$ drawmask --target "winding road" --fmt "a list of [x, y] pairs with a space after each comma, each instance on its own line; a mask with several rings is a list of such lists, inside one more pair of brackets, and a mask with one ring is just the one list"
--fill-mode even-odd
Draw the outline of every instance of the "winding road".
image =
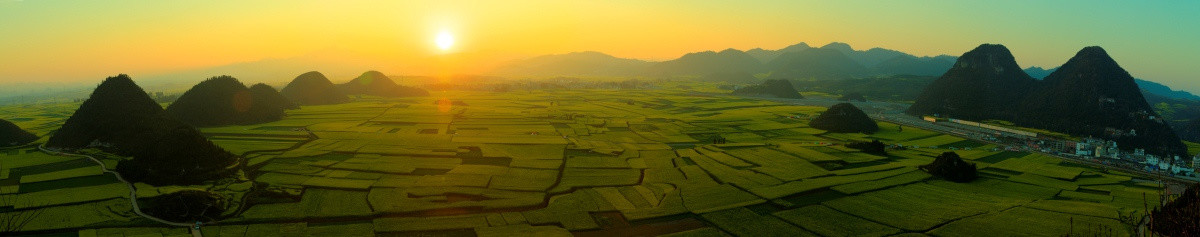
[[94, 157], [89, 155], [77, 154], [62, 152], [44, 147], [44, 145], [39, 145], [38, 148], [45, 153], [53, 155], [66, 156], [85, 157], [98, 164], [102, 168], [103, 172], [112, 174], [120, 181], [126, 184], [130, 190], [129, 199], [134, 213], [147, 219], [167, 225], [181, 227], [187, 227], [193, 236], [202, 236], [198, 228], [192, 228], [196, 225], [192, 223], [173, 222], [165, 220], [146, 214], [141, 210], [137, 200], [137, 192], [134, 184], [125, 180], [118, 172], [108, 169], [105, 163]]

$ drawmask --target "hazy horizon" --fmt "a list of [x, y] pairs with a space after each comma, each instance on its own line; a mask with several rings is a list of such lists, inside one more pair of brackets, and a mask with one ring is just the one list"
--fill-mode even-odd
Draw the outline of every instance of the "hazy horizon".
[[[1133, 76], [1164, 84], [1179, 90], [1200, 91], [1200, 73], [1190, 69], [1190, 64], [1200, 60], [1200, 47], [1188, 47], [1200, 37], [1195, 29], [1199, 21], [1200, 2], [1108, 2], [1099, 4], [1047, 3], [1024, 1], [979, 4], [935, 1], [862, 3], [853, 1], [825, 2], [763, 1], [731, 6], [708, 1], [682, 3], [622, 1], [595, 3], [536, 1], [508, 2], [421, 2], [362, 4], [311, 2], [238, 2], [226, 1], [195, 4], [180, 2], [115, 2], [24, 1], [0, 0], [0, 33], [11, 36], [0, 39], [0, 66], [0, 84], [45, 84], [83, 82], [91, 85], [104, 77], [124, 73], [141, 79], [261, 61], [321, 59], [323, 67], [294, 72], [293, 76], [308, 70], [333, 71], [332, 80], [343, 81], [350, 71], [379, 70], [391, 75], [441, 76], [463, 74], [486, 75], [492, 68], [512, 60], [550, 54], [595, 51], [618, 57], [657, 61], [670, 60], [688, 53], [732, 48], [744, 51], [755, 48], [777, 49], [801, 42], [817, 47], [833, 42], [845, 42], [856, 49], [887, 48], [921, 56], [958, 55], [986, 42], [1004, 44], [1012, 51], [1021, 67], [1056, 68], [1084, 46], [1101, 45]], [[436, 34], [453, 35], [453, 46], [441, 50], [434, 44]]]

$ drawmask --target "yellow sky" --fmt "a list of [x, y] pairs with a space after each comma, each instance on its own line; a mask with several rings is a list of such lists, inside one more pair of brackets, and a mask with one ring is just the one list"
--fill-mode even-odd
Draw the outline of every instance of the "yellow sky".
[[[598, 51], [621, 57], [657, 60], [672, 59], [689, 52], [735, 48], [743, 50], [759, 47], [775, 49], [803, 41], [816, 47], [833, 41], [846, 42], [858, 49], [885, 47], [919, 55], [960, 54], [981, 43], [1003, 43], [1013, 50], [1022, 66], [1056, 67], [1085, 45], [1102, 45], [1136, 76], [1200, 88], [1199, 73], [1147, 59], [1164, 58], [1195, 63], [1200, 51], [1190, 44], [1200, 38], [1196, 30], [1196, 4], [1121, 5], [1024, 2], [965, 3], [954, 1], [755, 1], [747, 3], [728, 1], [222, 1], [119, 1], [0, 0], [0, 74], [0, 82], [45, 81], [91, 81], [113, 74], [150, 75], [274, 58], [321, 57], [332, 54], [374, 65], [389, 74], [416, 75], [484, 73], [493, 66], [514, 58], [582, 51]], [[449, 52], [438, 51], [433, 40], [439, 31], [451, 31], [457, 41]]]
[[[0, 15], [6, 15], [4, 31], [20, 36], [6, 39], [5, 54], [24, 57], [2, 59], [7, 66], [0, 73], [5, 80], [94, 78], [115, 73], [158, 73], [274, 58], [288, 58], [333, 51], [368, 61], [391, 63], [390, 74], [436, 74], [448, 70], [458, 74], [482, 73], [491, 67], [507, 60], [538, 55], [579, 51], [599, 51], [623, 57], [657, 60], [671, 59], [688, 52], [735, 47], [745, 48], [758, 47], [780, 48], [800, 41], [829, 42], [819, 37], [798, 37], [800, 33], [783, 33], [770, 25], [748, 26], [743, 21], [754, 17], [724, 16], [705, 8], [680, 9], [678, 4], [645, 4], [637, 2], [532, 1], [440, 1], [417, 3], [406, 1], [352, 1], [270, 2], [266, 1], [228, 2], [200, 5], [177, 1], [159, 2], [69, 2], [52, 0], [11, 2], [0, 5]], [[433, 44], [435, 34], [441, 31], [453, 32], [457, 42], [449, 52], [439, 51]], [[65, 65], [73, 69], [59, 77], [43, 75]], [[776, 33], [761, 34], [763, 30]]]

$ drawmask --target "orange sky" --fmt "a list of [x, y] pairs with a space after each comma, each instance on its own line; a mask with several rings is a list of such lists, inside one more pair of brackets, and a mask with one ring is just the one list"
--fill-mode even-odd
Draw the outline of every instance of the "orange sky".
[[[0, 0], [0, 78], [0, 82], [89, 81], [120, 73], [152, 75], [275, 58], [316, 57], [346, 59], [349, 63], [367, 65], [392, 75], [479, 74], [508, 59], [581, 51], [598, 51], [621, 57], [657, 60], [672, 59], [689, 52], [735, 48], [745, 50], [758, 47], [775, 49], [803, 41], [817, 47], [833, 41], [846, 42], [858, 49], [885, 47], [919, 55], [960, 54], [982, 43], [1003, 43], [1013, 51], [1021, 66], [1056, 67], [1084, 46], [1101, 45], [1136, 76], [1190, 89], [1200, 89], [1200, 74], [1188, 66], [1200, 60], [1200, 49], [1192, 45], [1200, 39], [1196, 14], [1200, 9], [1196, 2], [1140, 4], [1125, 2], [1098, 2], [1088, 5], [1031, 1], [1002, 1], [987, 3], [948, 1], [757, 1], [746, 3], [723, 1], [219, 1], [124, 1]], [[457, 41], [448, 53], [438, 50], [433, 41], [439, 31], [451, 31]]]

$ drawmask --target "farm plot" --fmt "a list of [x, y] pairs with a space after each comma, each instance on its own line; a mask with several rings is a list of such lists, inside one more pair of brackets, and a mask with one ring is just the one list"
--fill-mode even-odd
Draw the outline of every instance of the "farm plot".
[[837, 211], [821, 205], [812, 205], [804, 207], [772, 213], [776, 216], [790, 223], [824, 236], [885, 236], [900, 233], [899, 229], [883, 225]]
[[714, 223], [717, 227], [734, 235], [739, 236], [817, 236], [816, 234], [809, 232], [769, 215], [763, 216], [756, 213], [745, 208], [733, 208], [731, 209], [708, 213], [701, 215], [704, 219]]
[[988, 212], [1001, 210], [1026, 203], [1025, 201], [980, 194], [962, 192], [926, 184], [912, 184], [910, 185], [843, 198], [825, 202], [822, 204], [839, 211], [897, 228], [912, 231], [923, 231], [944, 223], [960, 218]]
[[900, 125], [886, 122], [876, 122], [880, 129], [868, 137], [897, 143], [924, 138], [927, 138], [939, 135], [939, 133], [921, 129], [909, 126], [901, 128]]
[[[806, 122], [825, 108], [727, 96], [695, 95], [697, 91], [727, 92], [705, 83], [692, 89], [616, 90], [561, 90], [508, 93], [469, 91], [436, 91], [430, 98], [355, 98], [356, 102], [290, 110], [284, 120], [256, 125], [200, 128], [215, 144], [247, 158], [247, 177], [287, 197], [254, 199], [234, 224], [204, 227], [205, 234], [362, 235], [454, 235], [503, 236], [613, 233], [689, 220], [706, 226], [674, 235], [704, 234], [750, 236], [877, 236], [926, 234], [948, 236], [1001, 235], [1059, 235], [1072, 218], [1080, 225], [1125, 227], [1113, 218], [1141, 208], [1143, 193], [1153, 206], [1162, 187], [1125, 175], [1061, 164], [1054, 157], [995, 150], [990, 146], [938, 133], [879, 121], [880, 131], [872, 134], [835, 134], [807, 127]], [[32, 225], [38, 230], [57, 230], [87, 226], [145, 225], [128, 210], [127, 190], [105, 175], [98, 175], [90, 162], [23, 149], [0, 152], [0, 194], [19, 199], [0, 208], [0, 212], [46, 209], [54, 213]], [[941, 180], [915, 168], [951, 147], [973, 147], [954, 151], [981, 166], [981, 178], [965, 184]], [[887, 156], [870, 155], [838, 144], [874, 140], [923, 148], [889, 151]], [[21, 111], [19, 124], [41, 126], [58, 122], [70, 114]], [[155, 228], [110, 228], [78, 232], [85, 235], [169, 235]], [[139, 186], [139, 196], [148, 197], [197, 186]], [[716, 135], [725, 138], [727, 143], [709, 144]], [[46, 135], [54, 126], [33, 129]], [[77, 210], [87, 212], [76, 217], [66, 216]], [[459, 103], [436, 104], [441, 98]]]
[[962, 141], [965, 139], [950, 135], [940, 135], [932, 137], [926, 138], [908, 141], [899, 143], [905, 146], [933, 147], [939, 146]]
[[1020, 207], [1013, 209], [971, 217], [949, 223], [930, 232], [935, 235], [960, 236], [1056, 236], [1068, 233], [1082, 235], [1129, 236], [1133, 233], [1128, 227], [1117, 220], [1084, 215], [1077, 215]]
[[850, 183], [881, 179], [915, 171], [915, 168], [902, 168], [883, 171], [857, 174], [851, 175], [833, 176], [793, 181], [773, 186], [766, 186], [748, 189], [749, 191], [759, 196], [771, 199], [775, 199], [794, 194]]

